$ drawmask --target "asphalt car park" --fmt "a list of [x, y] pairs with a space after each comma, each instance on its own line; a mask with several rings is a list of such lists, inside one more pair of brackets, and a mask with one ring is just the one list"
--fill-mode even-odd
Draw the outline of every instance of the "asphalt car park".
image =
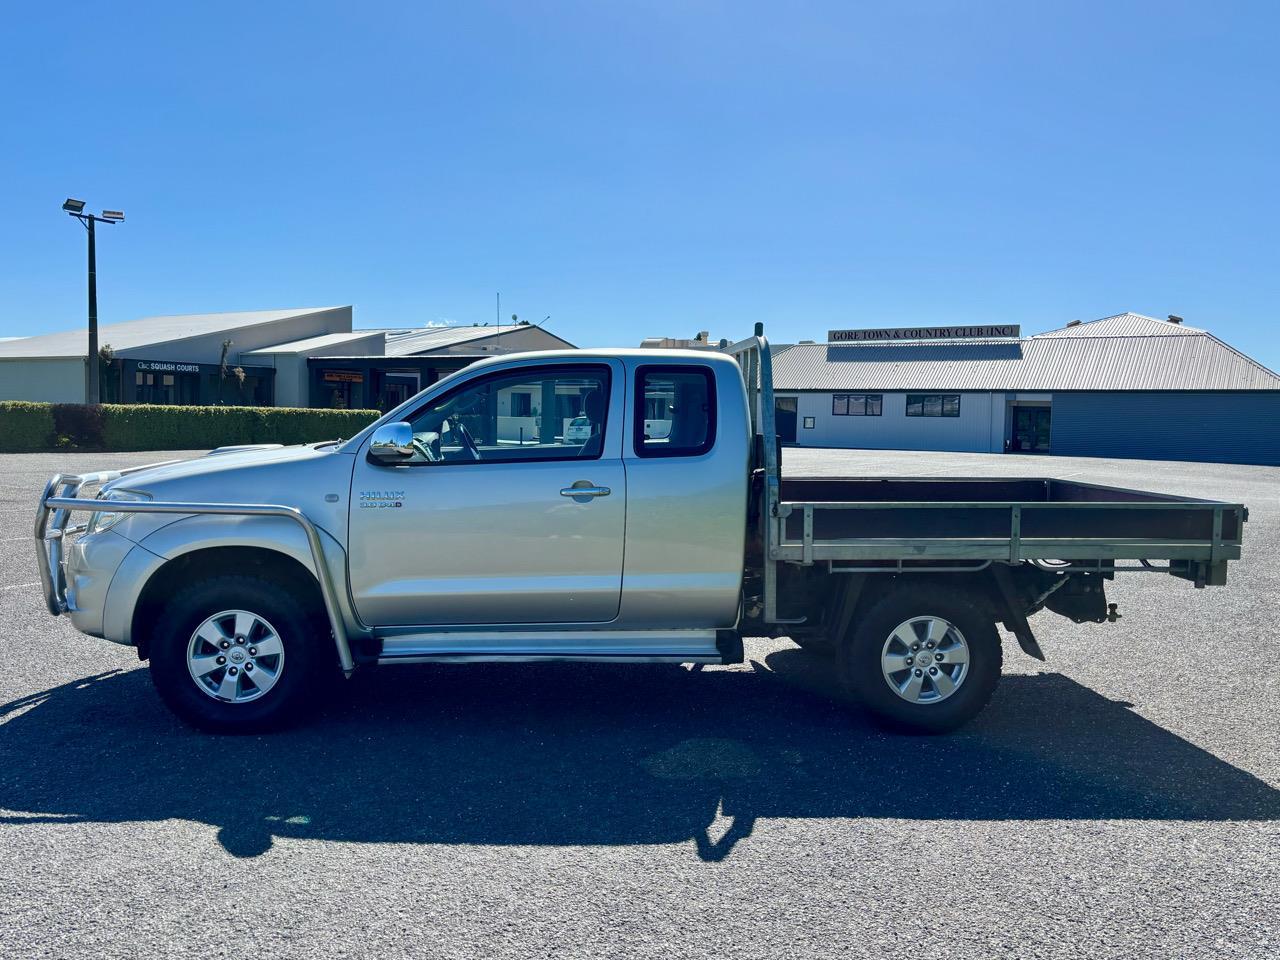
[[0, 922], [0, 956], [670, 956], [1139, 957], [1276, 955], [1280, 858], [1280, 468], [924, 453], [786, 450], [785, 472], [834, 475], [1046, 475], [1243, 502], [1251, 508], [1243, 560], [1232, 564], [1228, 587], [1203, 589], [1161, 574], [1121, 576], [1108, 592], [1123, 616], [1116, 624], [1078, 625], [1044, 614], [1033, 621], [1049, 662], [1037, 663], [1006, 642], [1005, 678], [986, 712], [958, 734], [928, 739], [886, 733], [840, 700], [826, 662], [784, 640], [749, 640], [745, 664], [704, 669], [573, 665], [427, 666], [358, 674], [309, 725], [269, 736], [211, 737], [184, 728], [161, 706], [132, 650], [80, 635], [42, 607], [30, 538], [35, 498], [48, 475], [147, 462], [146, 453], [0, 456]]

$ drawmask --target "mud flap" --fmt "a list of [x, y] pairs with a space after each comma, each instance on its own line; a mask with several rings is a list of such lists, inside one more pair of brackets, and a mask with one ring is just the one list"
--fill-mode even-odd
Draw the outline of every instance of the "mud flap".
[[841, 644], [847, 635], [867, 578], [865, 574], [847, 575], [847, 581], [841, 594], [832, 625], [831, 640], [833, 644]]
[[721, 663], [726, 664], [739, 664], [744, 662], [744, 647], [741, 634], [735, 630], [716, 630], [716, 647], [722, 658]]
[[1032, 632], [1019, 600], [1008, 567], [999, 563], [993, 563], [991, 567], [992, 575], [999, 590], [1003, 602], [1004, 612], [1003, 624], [1013, 633], [1021, 648], [1027, 655], [1044, 662], [1045, 658]]

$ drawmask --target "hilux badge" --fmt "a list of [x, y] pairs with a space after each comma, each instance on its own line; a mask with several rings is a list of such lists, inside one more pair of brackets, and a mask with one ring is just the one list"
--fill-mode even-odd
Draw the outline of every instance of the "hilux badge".
[[376, 509], [399, 508], [403, 506], [404, 490], [372, 490], [370, 491], [361, 491], [359, 495], [359, 503], [360, 509]]

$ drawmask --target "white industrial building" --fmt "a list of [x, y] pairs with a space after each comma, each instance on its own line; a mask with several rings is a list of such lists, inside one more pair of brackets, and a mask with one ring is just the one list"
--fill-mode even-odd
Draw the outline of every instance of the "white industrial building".
[[1188, 326], [1175, 317], [1168, 321], [1127, 313], [1021, 338], [1016, 327], [832, 331], [827, 342], [775, 346], [774, 375], [780, 435], [785, 442], [806, 446], [982, 452], [1012, 452], [1280, 464], [1280, 376], [1201, 329]]

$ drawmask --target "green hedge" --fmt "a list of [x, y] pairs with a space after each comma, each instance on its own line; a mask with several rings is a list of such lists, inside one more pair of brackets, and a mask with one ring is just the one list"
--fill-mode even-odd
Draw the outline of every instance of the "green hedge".
[[22, 401], [0, 401], [0, 452], [23, 452], [50, 449], [54, 442], [54, 418], [51, 404]]
[[185, 406], [108, 404], [92, 407], [83, 405], [0, 402], [0, 449], [7, 452], [59, 449], [88, 449], [116, 451], [183, 449], [205, 449], [219, 446], [257, 443], [293, 444], [349, 437], [380, 416], [377, 410], [336, 410], [222, 406]]

